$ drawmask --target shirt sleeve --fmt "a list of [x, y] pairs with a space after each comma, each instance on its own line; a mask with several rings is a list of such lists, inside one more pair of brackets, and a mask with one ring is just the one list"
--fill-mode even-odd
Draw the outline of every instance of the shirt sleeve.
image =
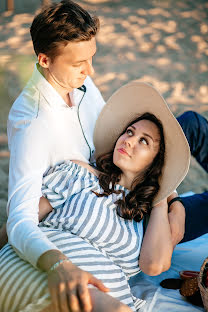
[[49, 162], [49, 143], [44, 134], [46, 133], [45, 129], [41, 127], [40, 122], [35, 119], [28, 125], [23, 125], [17, 129], [12, 129], [11, 125], [9, 130], [12, 135], [9, 139], [10, 153], [9, 182], [8, 199], [7, 211], [8, 213], [7, 230], [9, 243], [12, 245], [20, 257], [28, 261], [34, 266], [36, 267], [38, 258], [45, 252], [57, 248], [38, 227], [39, 200], [42, 195], [41, 190], [42, 180], [44, 171], [46, 170]]

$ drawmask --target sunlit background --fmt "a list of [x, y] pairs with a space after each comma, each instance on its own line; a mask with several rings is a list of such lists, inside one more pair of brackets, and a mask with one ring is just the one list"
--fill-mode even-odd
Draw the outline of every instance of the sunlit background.
[[[95, 71], [94, 80], [106, 100], [121, 85], [133, 79], [138, 79], [152, 84], [162, 93], [176, 116], [184, 111], [192, 109], [208, 117], [208, 2], [201, 0], [118, 0], [111, 1], [107, 0], [83, 0], [77, 2], [90, 12], [99, 16], [101, 23], [101, 29], [97, 38], [98, 51], [94, 59], [94, 65]], [[7, 146], [6, 127], [7, 116], [13, 101], [18, 95], [30, 76], [36, 59], [34, 55], [30, 38], [29, 29], [35, 13], [41, 4], [41, 0], [13, 0], [8, 2], [14, 2], [14, 11], [7, 11], [7, 0], [0, 0], [0, 144], [0, 208], [6, 206], [7, 192], [9, 155]], [[198, 192], [207, 189], [208, 181], [207, 175], [192, 159], [192, 167], [188, 176], [178, 191], [192, 190]]]

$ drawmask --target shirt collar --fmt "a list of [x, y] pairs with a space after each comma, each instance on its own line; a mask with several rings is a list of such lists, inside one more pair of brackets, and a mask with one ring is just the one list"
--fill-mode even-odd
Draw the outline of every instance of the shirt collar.
[[[34, 67], [34, 70], [31, 79], [33, 83], [48, 103], [50, 105], [57, 108], [60, 107], [68, 107], [68, 106], [60, 95], [45, 78], [39, 71], [38, 68], [40, 66], [37, 62]], [[83, 96], [86, 91], [86, 88], [83, 84], [83, 86], [70, 92], [70, 96], [73, 106], [78, 106]]]

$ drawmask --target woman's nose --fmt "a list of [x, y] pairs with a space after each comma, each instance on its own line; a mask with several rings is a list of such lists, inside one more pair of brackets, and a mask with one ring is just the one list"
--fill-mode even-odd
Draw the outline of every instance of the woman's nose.
[[124, 143], [127, 145], [125, 146], [133, 147], [135, 144], [135, 137], [131, 136], [133, 137], [127, 137], [124, 141]]

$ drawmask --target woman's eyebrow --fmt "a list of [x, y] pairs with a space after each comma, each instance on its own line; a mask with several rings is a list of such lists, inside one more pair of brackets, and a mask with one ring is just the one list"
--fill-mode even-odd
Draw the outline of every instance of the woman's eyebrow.
[[[144, 132], [142, 134], [145, 136], [149, 137], [153, 142], [157, 142], [160, 140], [156, 139], [153, 139], [153, 137], [151, 135]], [[132, 127], [135, 131], [136, 129], [136, 127], [132, 125], [128, 127]]]
[[160, 139], [155, 139], [150, 135], [151, 134], [143, 133], [143, 135], [148, 137], [154, 142], [160, 142]]
[[154, 142], [155, 141], [152, 136], [148, 134], [143, 132], [143, 135], [148, 137]]

